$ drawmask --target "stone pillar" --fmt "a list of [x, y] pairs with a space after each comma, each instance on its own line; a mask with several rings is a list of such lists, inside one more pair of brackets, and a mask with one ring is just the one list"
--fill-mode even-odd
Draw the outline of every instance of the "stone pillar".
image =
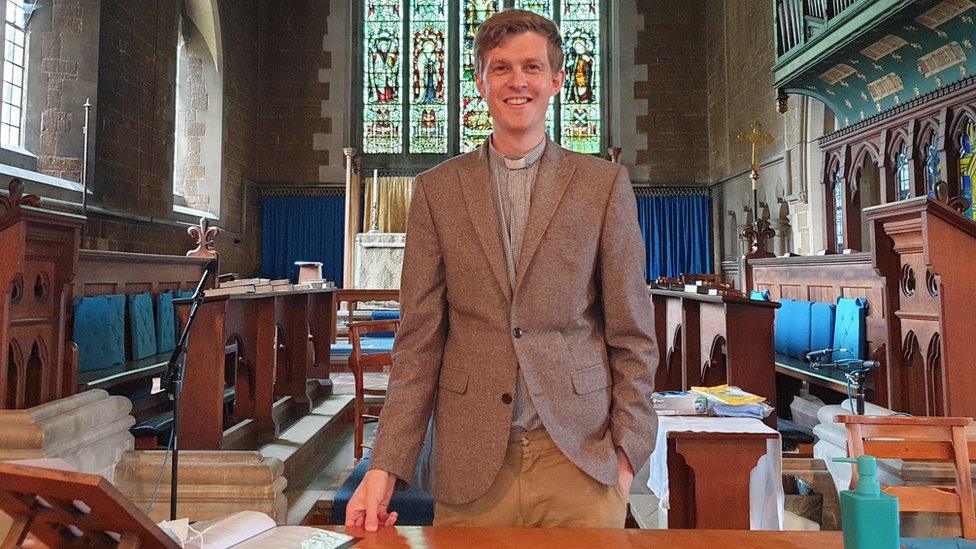
[[769, 218], [770, 227], [775, 234], [772, 240], [772, 252], [777, 256], [781, 256], [791, 251], [790, 248], [790, 231], [791, 227], [788, 218]]
[[[288, 481], [283, 476], [284, 464], [277, 458], [264, 458], [259, 452], [241, 451], [181, 451], [179, 458], [179, 483], [177, 515], [194, 521], [215, 519], [243, 510], [252, 510], [266, 513], [280, 525], [285, 523], [287, 516], [287, 500], [283, 493]], [[151, 499], [156, 480], [163, 466], [165, 451], [129, 451], [124, 454], [115, 471], [115, 486], [139, 508], [145, 510]], [[169, 518], [170, 476], [171, 462], [167, 461], [150, 516], [155, 523]]]

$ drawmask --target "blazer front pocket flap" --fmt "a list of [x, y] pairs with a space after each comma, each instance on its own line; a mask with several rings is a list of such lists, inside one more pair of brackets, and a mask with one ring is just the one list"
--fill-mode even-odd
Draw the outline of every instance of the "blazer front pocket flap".
[[462, 394], [466, 392], [469, 376], [468, 372], [454, 368], [442, 367], [439, 378], [438, 386], [447, 390], [457, 393]]
[[608, 367], [602, 363], [595, 366], [576, 371], [571, 374], [573, 386], [576, 394], [583, 395], [612, 386], [612, 381]]

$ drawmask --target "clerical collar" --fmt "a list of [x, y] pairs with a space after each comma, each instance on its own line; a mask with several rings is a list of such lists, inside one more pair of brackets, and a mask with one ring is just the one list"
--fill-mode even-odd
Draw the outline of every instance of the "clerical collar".
[[538, 145], [531, 150], [524, 156], [510, 156], [504, 155], [495, 148], [491, 139], [489, 137], [489, 152], [490, 156], [493, 161], [503, 165], [508, 169], [512, 170], [523, 169], [531, 166], [538, 162], [545, 150], [547, 139], [543, 138]]

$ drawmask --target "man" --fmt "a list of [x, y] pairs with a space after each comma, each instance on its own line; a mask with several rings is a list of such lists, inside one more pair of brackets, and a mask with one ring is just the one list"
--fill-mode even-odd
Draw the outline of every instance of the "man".
[[373, 529], [396, 522], [396, 512], [387, 508], [397, 480], [412, 480], [429, 418], [434, 414], [432, 493], [436, 503], [435, 524], [565, 527], [623, 527], [633, 470], [647, 460], [653, 445], [657, 422], [649, 401], [656, 358], [649, 298], [643, 276], [644, 252], [633, 193], [625, 168], [596, 158], [567, 151], [546, 139], [545, 118], [550, 97], [559, 92], [565, 77], [560, 37], [552, 21], [526, 11], [508, 9], [483, 23], [475, 41], [476, 84], [492, 115], [493, 134], [482, 149], [450, 160], [417, 177], [409, 215], [401, 290], [402, 319], [394, 349], [394, 363], [369, 470], [347, 506], [347, 524]]

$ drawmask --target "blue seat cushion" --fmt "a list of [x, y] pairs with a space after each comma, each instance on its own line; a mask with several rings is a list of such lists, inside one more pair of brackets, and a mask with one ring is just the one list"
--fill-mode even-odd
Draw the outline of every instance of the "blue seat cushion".
[[814, 302], [811, 307], [811, 322], [810, 349], [815, 350], [828, 349], [832, 348], [833, 335], [835, 320], [835, 312], [836, 306], [831, 303]]
[[[361, 342], [363, 354], [372, 354], [387, 353], [392, 351], [394, 339], [389, 337], [369, 337], [367, 338], [362, 338]], [[337, 356], [350, 356], [352, 349], [351, 343], [336, 343], [331, 345], [331, 354]]]
[[863, 298], [839, 298], [836, 307], [836, 312], [833, 336], [833, 348], [838, 349], [848, 349], [848, 353], [835, 353], [833, 360], [850, 359], [866, 359], [867, 350], [866, 339], [866, 323], [867, 301]]
[[147, 292], [145, 293], [128, 295], [129, 317], [129, 322], [131, 338], [132, 359], [137, 360], [154, 355], [157, 351], [157, 346], [155, 328], [155, 319], [151, 294]]
[[156, 300], [156, 314], [155, 318], [156, 334], [156, 345], [158, 354], [170, 352], [175, 348], [175, 336], [176, 326], [173, 321], [175, 313], [173, 302], [174, 294], [170, 291], [158, 293]]
[[[419, 475], [415, 474], [414, 480], [406, 490], [394, 490], [388, 509], [398, 512], [397, 525], [410, 526], [428, 526], [433, 524], [434, 514], [434, 500], [426, 491], [419, 489]], [[354, 469], [352, 473], [336, 494], [332, 506], [331, 524], [344, 524], [346, 507], [354, 491], [363, 478], [369, 466], [371, 456], [369, 452]]]
[[787, 327], [786, 355], [795, 358], [803, 358], [810, 349], [810, 311], [813, 303], [809, 301], [805, 301], [797, 300], [790, 304], [790, 309], [787, 318]]
[[775, 310], [774, 333], [774, 352], [783, 355], [787, 354], [788, 323], [787, 316], [785, 312], [794, 300], [790, 299], [780, 299], [781, 307]]
[[768, 289], [760, 291], [753, 290], [749, 292], [749, 299], [753, 300], [764, 301], [770, 301], [770, 293]]
[[[374, 310], [371, 314], [371, 320], [398, 320], [400, 317], [400, 312], [397, 310]], [[369, 337], [378, 338], [382, 337], [389, 338], [395, 337], [395, 333], [391, 331], [385, 332], [373, 332], [369, 334]]]
[[75, 300], [72, 334], [72, 339], [78, 348], [79, 372], [83, 372], [103, 369], [125, 361], [125, 295], [103, 295], [99, 296], [82, 297]]

